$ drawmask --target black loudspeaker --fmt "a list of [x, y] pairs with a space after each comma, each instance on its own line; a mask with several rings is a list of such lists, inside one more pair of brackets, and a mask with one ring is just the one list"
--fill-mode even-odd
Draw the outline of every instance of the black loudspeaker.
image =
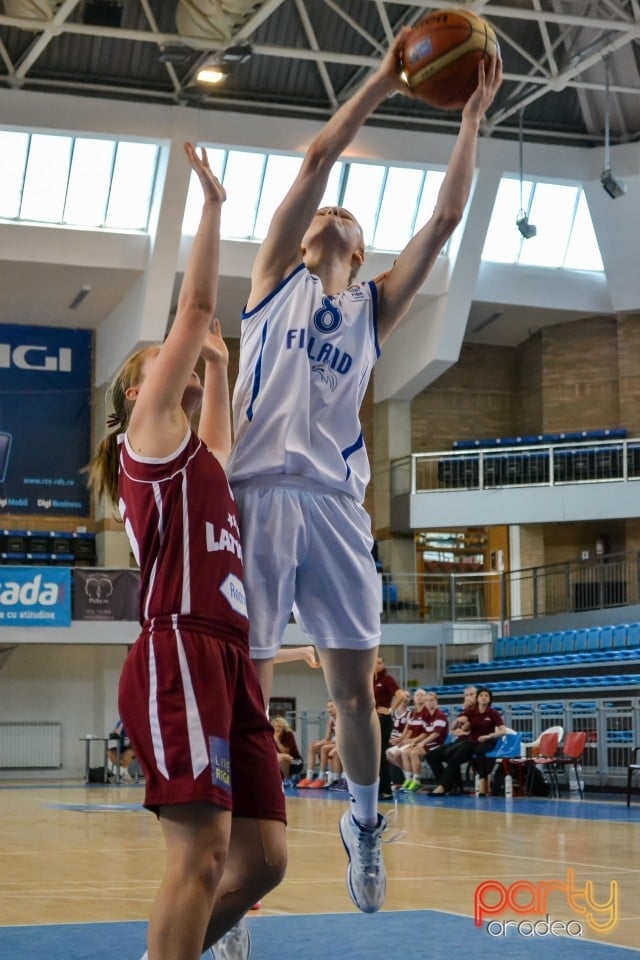
[[124, 4], [124, 0], [85, 0], [82, 18], [84, 24], [90, 25], [110, 27], [121, 27]]

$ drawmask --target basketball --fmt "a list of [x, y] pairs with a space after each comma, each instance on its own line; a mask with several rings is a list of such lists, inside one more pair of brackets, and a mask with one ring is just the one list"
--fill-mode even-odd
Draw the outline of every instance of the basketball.
[[479, 62], [484, 59], [486, 67], [490, 58], [497, 56], [498, 44], [494, 30], [488, 22], [473, 13], [463, 10], [444, 10], [431, 13], [414, 26], [403, 47], [402, 54], [402, 65], [409, 86], [414, 93], [430, 105], [442, 109], [461, 110], [477, 86]]

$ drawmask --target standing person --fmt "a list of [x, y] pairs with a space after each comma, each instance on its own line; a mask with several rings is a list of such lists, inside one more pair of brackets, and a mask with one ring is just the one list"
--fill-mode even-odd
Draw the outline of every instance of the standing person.
[[386, 753], [393, 726], [392, 712], [401, 698], [402, 692], [393, 676], [387, 673], [383, 657], [378, 656], [375, 663], [373, 682], [375, 707], [378, 718], [380, 730], [380, 746], [379, 783], [378, 800], [392, 799], [391, 778]]
[[267, 703], [272, 685], [273, 663], [294, 603], [304, 628], [318, 650], [330, 695], [337, 708], [337, 746], [348, 784], [351, 806], [340, 819], [340, 834], [348, 856], [347, 885], [354, 904], [367, 913], [381, 908], [387, 884], [380, 848], [386, 821], [377, 812], [380, 756], [380, 735], [371, 682], [380, 637], [379, 584], [372, 552], [371, 524], [362, 504], [370, 473], [358, 413], [380, 346], [406, 314], [446, 242], [463, 215], [472, 182], [479, 125], [498, 88], [501, 74], [499, 62], [492, 61], [487, 74], [480, 65], [478, 87], [464, 107], [460, 130], [431, 220], [416, 234], [388, 272], [376, 281], [353, 284], [365, 256], [362, 230], [351, 214], [341, 206], [318, 209], [333, 165], [372, 112], [392, 93], [409, 90], [400, 77], [399, 53], [407, 32], [401, 31], [377, 70], [335, 114], [310, 143], [298, 174], [274, 216], [254, 262], [250, 294], [242, 318], [240, 366], [234, 394], [235, 439], [228, 469], [241, 515], [251, 631], [250, 643]]
[[[98, 495], [105, 492], [118, 507], [141, 573], [140, 607], [141, 633], [124, 663], [119, 689], [119, 710], [145, 775], [145, 806], [158, 816], [167, 848], [167, 865], [150, 916], [147, 938], [149, 960], [198, 960], [203, 950], [231, 929], [257, 899], [281, 882], [286, 862], [284, 801], [272, 729], [265, 714], [259, 682], [250, 658], [236, 507], [223, 468], [231, 445], [226, 350], [215, 315], [220, 215], [225, 193], [209, 168], [205, 151], [200, 159], [189, 143], [184, 151], [203, 188], [204, 206], [182, 285], [176, 318], [163, 345], [142, 349], [127, 360], [112, 385], [113, 414], [109, 422], [118, 429], [103, 440], [91, 464], [91, 481]], [[205, 362], [204, 388], [193, 369], [200, 354]], [[198, 436], [190, 429], [190, 417], [202, 405]]]

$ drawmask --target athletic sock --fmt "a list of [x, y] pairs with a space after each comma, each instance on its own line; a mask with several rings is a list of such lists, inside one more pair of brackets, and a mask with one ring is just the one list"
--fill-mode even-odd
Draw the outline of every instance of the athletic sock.
[[351, 814], [362, 826], [376, 827], [378, 822], [378, 810], [377, 812], [378, 801], [379, 779], [372, 784], [367, 786], [356, 784], [347, 777], [347, 782], [351, 805]]

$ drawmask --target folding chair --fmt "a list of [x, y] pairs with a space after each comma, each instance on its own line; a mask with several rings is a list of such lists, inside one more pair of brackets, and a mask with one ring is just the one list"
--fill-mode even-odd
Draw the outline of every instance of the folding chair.
[[582, 759], [586, 742], [586, 731], [568, 733], [563, 744], [561, 753], [555, 757], [552, 767], [552, 773], [555, 777], [557, 786], [557, 773], [561, 768], [569, 766], [573, 767], [580, 796], [582, 800], [584, 795], [582, 785], [580, 779], [578, 767]]

